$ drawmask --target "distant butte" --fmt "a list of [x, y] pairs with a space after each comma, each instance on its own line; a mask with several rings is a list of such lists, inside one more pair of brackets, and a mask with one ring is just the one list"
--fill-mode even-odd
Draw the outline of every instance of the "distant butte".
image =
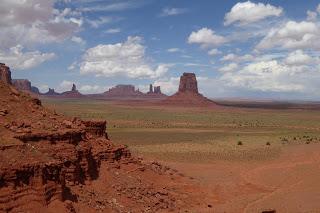
[[73, 83], [71, 90], [72, 91], [67, 91], [62, 93], [61, 96], [63, 98], [81, 98], [86, 96], [82, 94], [76, 89], [76, 85], [74, 84]]
[[164, 100], [163, 103], [168, 104], [190, 106], [216, 106], [216, 103], [205, 97], [201, 94], [200, 94], [198, 90], [198, 86], [196, 76], [194, 73], [183, 73], [183, 74], [180, 78], [179, 88], [178, 92]]

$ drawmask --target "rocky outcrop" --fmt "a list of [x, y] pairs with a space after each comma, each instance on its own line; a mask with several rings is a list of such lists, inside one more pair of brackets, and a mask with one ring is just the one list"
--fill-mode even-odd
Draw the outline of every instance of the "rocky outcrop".
[[[155, 163], [148, 164], [137, 158], [132, 157], [127, 146], [113, 144], [106, 136], [106, 121], [83, 121], [77, 118], [67, 118], [43, 107], [40, 101], [25, 93], [21, 93], [0, 81], [0, 165], [0, 212], [45, 212], [52, 207], [51, 212], [184, 212], [203, 202], [193, 192], [205, 194], [197, 188], [195, 189], [173, 170]], [[191, 189], [193, 193], [186, 192], [185, 188]]]
[[115, 87], [111, 88], [103, 94], [105, 97], [114, 98], [132, 98], [143, 97], [144, 94], [138, 90], [135, 90], [135, 87], [132, 85], [116, 85]]
[[21, 91], [30, 91], [32, 90], [31, 83], [29, 80], [25, 79], [13, 79], [12, 82], [13, 86], [17, 89]]
[[183, 73], [183, 74], [180, 78], [179, 88], [178, 92], [164, 100], [162, 103], [166, 104], [194, 106], [216, 106], [216, 103], [215, 103], [198, 92], [198, 86], [196, 76], [194, 73]]
[[76, 92], [77, 91], [75, 83], [74, 85], [73, 83], [71, 91], [74, 92]]
[[157, 94], [162, 94], [161, 89], [161, 87], [159, 86], [155, 86], [154, 89], [154, 93]]
[[38, 88], [34, 86], [31, 87], [31, 92], [35, 93], [36, 94], [40, 94], [40, 92]]
[[42, 95], [47, 96], [57, 96], [61, 94], [56, 92], [55, 91], [53, 88], [49, 88], [48, 92], [47, 92]]
[[10, 84], [12, 83], [11, 76], [11, 72], [8, 66], [7, 67], [4, 63], [0, 63], [0, 81], [5, 82], [3, 83], [11, 85]]
[[74, 84], [73, 83], [71, 90], [72, 91], [68, 91], [61, 93], [61, 96], [59, 97], [64, 98], [82, 98], [86, 96], [82, 94], [76, 89], [76, 85]]
[[193, 73], [182, 73], [184, 74], [180, 77], [179, 90], [178, 92], [184, 93], [185, 92], [189, 92], [197, 94], [199, 93], [198, 91], [198, 87], [196, 77], [197, 76]]
[[150, 98], [164, 98], [167, 96], [165, 95], [161, 92], [161, 90], [160, 86], [154, 86], [154, 88], [152, 84], [150, 84], [149, 87], [149, 92], [147, 92], [147, 97]]

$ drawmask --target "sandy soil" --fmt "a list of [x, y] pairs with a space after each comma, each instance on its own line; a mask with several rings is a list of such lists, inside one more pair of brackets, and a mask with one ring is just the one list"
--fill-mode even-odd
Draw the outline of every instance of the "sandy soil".
[[194, 164], [192, 163], [162, 162], [173, 168], [177, 169], [188, 176], [192, 176], [211, 191], [215, 196], [212, 201], [213, 207], [213, 212], [226, 212], [230, 213], [247, 212], [262, 212], [268, 210], [276, 210], [276, 212], [288, 212], [292, 213], [299, 212], [320, 212], [320, 185], [319, 181], [320, 175], [319, 169], [320, 163], [320, 144], [310, 144], [308, 145], [294, 145], [286, 147], [280, 156], [276, 159], [264, 161], [246, 161], [242, 162], [232, 161], [218, 161], [209, 164], [199, 163]]

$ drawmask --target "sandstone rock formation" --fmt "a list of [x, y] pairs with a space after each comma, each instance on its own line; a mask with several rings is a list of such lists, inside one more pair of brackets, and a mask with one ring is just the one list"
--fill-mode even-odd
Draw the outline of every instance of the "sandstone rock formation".
[[59, 97], [64, 98], [82, 98], [86, 96], [82, 94], [76, 89], [76, 85], [74, 84], [73, 83], [71, 90], [72, 91], [68, 91], [61, 93], [61, 96]]
[[17, 89], [20, 91], [21, 91], [34, 94], [39, 95], [40, 93], [39, 89], [37, 87], [33, 86], [32, 85], [30, 81], [26, 79], [12, 79], [12, 85]]
[[164, 100], [163, 103], [166, 104], [180, 105], [201, 106], [216, 106], [216, 104], [215, 103], [198, 92], [198, 86], [196, 76], [194, 73], [183, 73], [183, 74], [180, 78], [179, 88], [178, 92]]
[[184, 74], [180, 77], [179, 90], [180, 93], [189, 92], [197, 94], [199, 93], [198, 91], [198, 87], [196, 77], [194, 73], [182, 73]]
[[25, 79], [13, 79], [12, 82], [13, 86], [17, 88], [18, 90], [23, 91], [31, 91], [32, 87], [31, 89], [31, 82], [29, 80]]
[[137, 91], [133, 85], [116, 85], [115, 87], [111, 88], [107, 91], [104, 94], [105, 97], [112, 98], [124, 98], [122, 99], [129, 98], [136, 98], [143, 97], [144, 94], [138, 90]]
[[154, 88], [152, 84], [150, 84], [149, 89], [149, 91], [147, 93], [147, 97], [152, 98], [164, 98], [167, 96], [161, 92], [161, 87], [159, 86], [154, 86]]
[[0, 212], [116, 212], [185, 212], [186, 210], [199, 209], [199, 206], [205, 207], [206, 203], [200, 195], [205, 193], [200, 187], [192, 184], [184, 177], [173, 170], [155, 162], [145, 163], [140, 159], [132, 157], [126, 146], [113, 144], [106, 136], [106, 121], [83, 121], [77, 118], [67, 118], [44, 108], [39, 99], [32, 98], [28, 94], [19, 92], [4, 81], [0, 81]]
[[11, 72], [9, 68], [10, 67], [7, 67], [4, 63], [0, 63], [0, 81], [4, 82], [6, 84], [10, 84], [12, 83], [11, 76]]
[[31, 92], [32, 92], [36, 94], [40, 94], [40, 92], [38, 88], [34, 86], [31, 86]]
[[42, 95], [47, 96], [58, 96], [61, 94], [56, 92], [55, 91], [53, 88], [49, 88], [48, 92], [47, 92]]

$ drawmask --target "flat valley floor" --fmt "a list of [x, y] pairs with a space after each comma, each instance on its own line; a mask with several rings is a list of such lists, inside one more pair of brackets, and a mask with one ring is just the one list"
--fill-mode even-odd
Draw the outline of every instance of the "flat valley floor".
[[279, 212], [320, 212], [320, 110], [276, 109], [252, 109], [225, 107], [208, 108], [156, 106], [149, 104], [140, 104], [125, 102], [90, 100], [75, 100], [43, 99], [44, 105], [59, 112], [71, 117], [79, 117], [83, 119], [104, 119], [108, 121], [108, 132], [112, 141], [121, 144], [126, 144], [134, 154], [149, 160], [156, 160], [175, 169], [208, 189], [208, 197], [212, 197], [210, 212], [258, 212], [275, 210]]

